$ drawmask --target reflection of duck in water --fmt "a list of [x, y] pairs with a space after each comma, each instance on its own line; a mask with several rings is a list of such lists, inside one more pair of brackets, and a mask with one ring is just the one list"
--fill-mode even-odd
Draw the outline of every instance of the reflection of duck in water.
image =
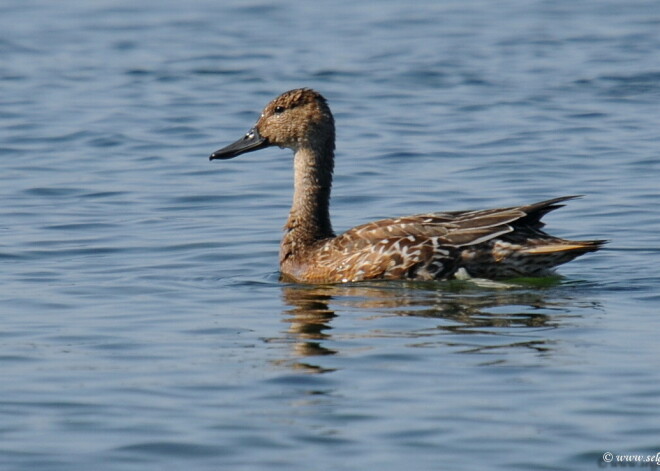
[[289, 285], [283, 287], [283, 301], [292, 308], [287, 311], [290, 316], [291, 327], [290, 331], [302, 339], [324, 340], [329, 337], [330, 324], [337, 316], [335, 309], [341, 311], [359, 311], [368, 316], [407, 316], [435, 318], [453, 321], [459, 325], [447, 326], [449, 331], [483, 327], [538, 327], [544, 325], [552, 325], [552, 317], [542, 311], [566, 308], [566, 303], [558, 300], [550, 301], [543, 290], [530, 290], [512, 285], [507, 289], [482, 289], [470, 282], [455, 282], [440, 289], [438, 285], [430, 289], [423, 289], [412, 283], [405, 285], [388, 286], [379, 282], [356, 285], [329, 285], [319, 286]]
[[329, 214], [329, 203], [334, 163], [335, 135], [334, 120], [326, 101], [319, 93], [309, 89], [296, 89], [282, 94], [267, 105], [256, 124], [242, 139], [212, 154], [210, 159], [226, 159], [269, 146], [285, 147], [294, 150], [295, 186], [293, 202], [280, 252], [280, 268], [284, 279], [313, 283], [358, 281], [372, 279], [440, 280], [450, 278], [462, 267], [472, 276], [486, 278], [547, 275], [556, 266], [567, 262], [582, 254], [600, 249], [603, 241], [573, 241], [556, 238], [542, 231], [542, 217], [572, 197], [563, 197], [528, 205], [498, 209], [423, 214], [376, 221], [353, 228], [336, 237], [332, 229]]
[[[291, 308], [285, 312], [290, 316], [286, 319], [290, 324], [289, 333], [293, 334], [296, 340], [294, 348], [298, 356], [304, 357], [332, 355], [338, 352], [323, 346], [323, 341], [330, 339], [330, 334], [325, 332], [332, 329], [330, 323], [336, 316], [329, 306], [332, 296], [327, 292], [305, 289], [298, 289], [298, 287], [285, 287], [283, 292], [284, 300]], [[313, 369], [320, 368], [305, 363], [297, 365]]]
[[[571, 298], [555, 297], [556, 292], [511, 285], [508, 289], [483, 289], [469, 282], [455, 282], [434, 286], [428, 290], [424, 283], [403, 283], [375, 282], [355, 285], [334, 285], [314, 286], [295, 284], [282, 286], [283, 301], [290, 308], [285, 311], [286, 321], [289, 325], [286, 336], [296, 357], [307, 359], [302, 361], [282, 360], [288, 366], [313, 372], [324, 372], [330, 370], [313, 362], [310, 358], [338, 354], [338, 346], [350, 350], [356, 344], [363, 347], [368, 344], [364, 339], [376, 337], [399, 337], [416, 346], [445, 346], [458, 353], [481, 353], [523, 348], [538, 351], [552, 350], [553, 340], [548, 332], [562, 324], [561, 313], [575, 317], [576, 302]], [[410, 323], [410, 330], [399, 330], [402, 324], [396, 323], [396, 328], [389, 330], [378, 319], [394, 316], [410, 316], [438, 319], [432, 328], [426, 321], [420, 330], [418, 323]], [[361, 323], [361, 331], [348, 333], [340, 328], [340, 333], [333, 332], [333, 323], [346, 323], [346, 313], [358, 313], [361, 319], [372, 319], [369, 323]]]

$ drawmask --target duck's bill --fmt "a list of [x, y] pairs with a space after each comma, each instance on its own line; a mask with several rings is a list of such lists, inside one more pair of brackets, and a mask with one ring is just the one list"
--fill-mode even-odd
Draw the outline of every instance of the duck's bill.
[[213, 153], [209, 158], [210, 160], [219, 159], [230, 159], [242, 154], [264, 148], [269, 146], [269, 143], [267, 139], [261, 136], [256, 128], [252, 128], [244, 137], [233, 143]]

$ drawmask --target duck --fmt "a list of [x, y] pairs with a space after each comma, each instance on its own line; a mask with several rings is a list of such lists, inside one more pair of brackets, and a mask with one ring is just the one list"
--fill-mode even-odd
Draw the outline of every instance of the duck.
[[556, 267], [586, 253], [598, 250], [607, 241], [601, 240], [574, 241], [552, 236], [542, 230], [542, 217], [577, 196], [565, 196], [520, 206], [478, 210], [435, 212], [378, 220], [357, 226], [339, 235], [333, 231], [329, 211], [335, 152], [335, 122], [327, 101], [319, 92], [309, 88], [298, 88], [283, 93], [266, 105], [256, 123], [243, 137], [211, 154], [209, 160], [225, 160], [272, 146], [293, 150], [294, 185], [293, 200], [280, 245], [279, 262], [281, 279], [288, 282], [318, 284], [357, 282], [372, 280], [447, 280], [461, 275], [475, 278], [498, 279], [547, 276], [553, 274]]

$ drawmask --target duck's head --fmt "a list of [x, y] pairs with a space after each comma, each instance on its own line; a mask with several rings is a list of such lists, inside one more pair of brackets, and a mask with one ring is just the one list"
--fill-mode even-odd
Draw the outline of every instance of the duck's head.
[[213, 153], [209, 159], [231, 159], [241, 154], [272, 146], [297, 150], [303, 147], [317, 148], [321, 147], [333, 151], [335, 135], [334, 120], [325, 98], [319, 93], [311, 89], [302, 88], [288, 91], [277, 97], [266, 106], [254, 127], [247, 132], [241, 139]]

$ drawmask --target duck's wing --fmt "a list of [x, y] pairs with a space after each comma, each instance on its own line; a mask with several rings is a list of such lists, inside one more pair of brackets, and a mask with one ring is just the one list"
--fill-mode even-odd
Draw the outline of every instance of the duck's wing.
[[[562, 202], [576, 197], [566, 196], [523, 206], [483, 210], [428, 213], [392, 219], [385, 219], [358, 226], [333, 239], [326, 244], [325, 250], [319, 252], [318, 265], [333, 272], [339, 281], [354, 281], [368, 279], [443, 279], [451, 276], [467, 257], [474, 261], [469, 268], [476, 263], [488, 264], [486, 273], [498, 276], [502, 266], [502, 276], [507, 276], [511, 271], [503, 259], [513, 253], [526, 257], [572, 252], [568, 255], [544, 257], [544, 265], [539, 270], [549, 268], [588, 251], [597, 250], [604, 241], [568, 241], [551, 236], [540, 230], [544, 226], [540, 219], [547, 213], [562, 206]], [[504, 256], [499, 255], [505, 246]]]
[[511, 224], [527, 215], [515, 207], [507, 209], [445, 213], [430, 213], [376, 221], [356, 227], [333, 239], [326, 244], [326, 249], [319, 252], [316, 266], [332, 270], [339, 281], [355, 281], [367, 279], [443, 279], [453, 274], [460, 260], [460, 251], [462, 247], [483, 243], [514, 230]]

